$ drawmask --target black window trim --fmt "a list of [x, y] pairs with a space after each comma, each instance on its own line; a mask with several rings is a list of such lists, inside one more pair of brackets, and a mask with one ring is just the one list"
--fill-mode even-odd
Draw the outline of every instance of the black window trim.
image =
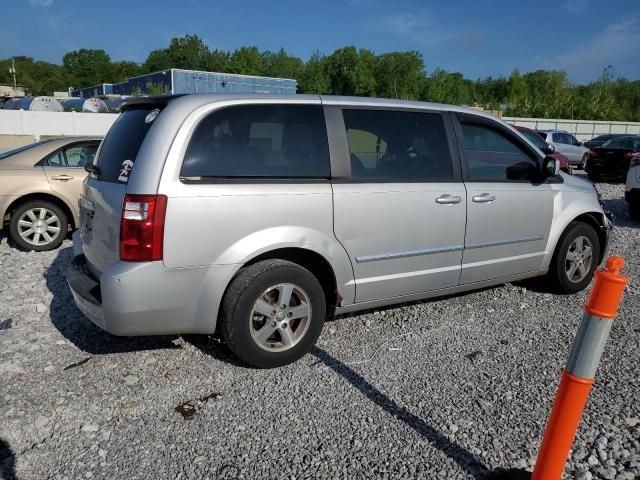
[[[35, 162], [34, 167], [68, 168], [74, 168], [81, 169], [84, 167], [72, 167], [68, 165], [68, 163], [65, 150], [69, 148], [85, 145], [93, 145], [95, 142], [96, 150], [99, 146], [101, 141], [99, 140], [79, 140], [64, 145], [50, 152], [41, 159], [36, 163]], [[48, 159], [52, 156], [59, 153], [62, 153], [64, 164], [63, 166], [52, 166], [48, 164]]]
[[[395, 106], [363, 105], [335, 105], [325, 106], [325, 110], [331, 109], [337, 111], [339, 115], [334, 113], [326, 117], [336, 123], [328, 131], [331, 135], [329, 141], [331, 146], [332, 164], [336, 163], [336, 171], [342, 173], [332, 177], [332, 182], [343, 184], [409, 183], [423, 183], [427, 184], [448, 183], [462, 183], [462, 171], [449, 110], [444, 110]], [[421, 177], [372, 177], [356, 178], [352, 177], [350, 156], [346, 128], [343, 115], [343, 110], [376, 110], [396, 112], [406, 112], [428, 114], [436, 114], [442, 117], [452, 165], [453, 178], [445, 180]]]
[[464, 152], [464, 136], [461, 123], [466, 122], [486, 126], [501, 133], [527, 153], [532, 160], [534, 160], [539, 170], [541, 170], [543, 159], [540, 153], [534, 149], [511, 131], [508, 127], [498, 122], [482, 116], [458, 112], [452, 112], [452, 117], [457, 144], [462, 168], [464, 183], [508, 183], [531, 184], [540, 184], [540, 180], [511, 180], [507, 179], [501, 180], [474, 180], [470, 179]]
[[[318, 184], [329, 183], [332, 177], [333, 167], [329, 138], [328, 126], [324, 108], [322, 103], [310, 102], [296, 102], [292, 103], [273, 101], [275, 102], [234, 103], [210, 110], [205, 113], [195, 122], [191, 128], [186, 142], [180, 157], [179, 181], [183, 184], [187, 185], [228, 184], [234, 184], [238, 185], [245, 184], [276, 184], [280, 183], [289, 184]], [[190, 143], [199, 126], [209, 117], [227, 109], [234, 108], [244, 106], [313, 106], [318, 108], [324, 120], [322, 123], [324, 128], [324, 137], [327, 142], [327, 153], [329, 160], [329, 177], [324, 177], [268, 176], [235, 176], [231, 177], [227, 176], [213, 176], [187, 177], [181, 175], [182, 166]]]

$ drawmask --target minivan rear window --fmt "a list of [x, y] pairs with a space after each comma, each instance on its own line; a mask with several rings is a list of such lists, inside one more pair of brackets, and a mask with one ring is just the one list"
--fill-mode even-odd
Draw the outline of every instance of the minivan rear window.
[[114, 183], [127, 183], [141, 145], [154, 120], [157, 115], [151, 116], [149, 109], [134, 109], [123, 112], [110, 129], [102, 143], [98, 154], [97, 165], [100, 171], [99, 180]]
[[318, 105], [244, 105], [224, 108], [208, 115], [195, 130], [185, 154], [181, 175], [183, 181], [199, 181], [203, 179], [222, 178], [330, 178], [330, 165], [326, 129], [322, 108]]

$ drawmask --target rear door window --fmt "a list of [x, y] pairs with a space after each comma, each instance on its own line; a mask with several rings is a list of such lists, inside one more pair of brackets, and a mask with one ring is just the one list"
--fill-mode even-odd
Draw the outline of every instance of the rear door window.
[[330, 178], [330, 166], [327, 136], [323, 111], [319, 105], [243, 105], [221, 109], [210, 114], [196, 128], [186, 151], [181, 171], [181, 178], [186, 181], [216, 178]]
[[110, 129], [102, 143], [98, 154], [97, 165], [100, 171], [99, 180], [114, 183], [127, 183], [141, 145], [152, 124], [157, 115], [153, 110], [145, 109], [132, 109], [122, 113]]
[[343, 114], [346, 130], [351, 164], [352, 178], [361, 181], [374, 180], [397, 180], [447, 182], [454, 180], [453, 167], [443, 117], [440, 113], [427, 113], [404, 111], [349, 109], [344, 109]]
[[97, 144], [85, 144], [81, 145], [77, 145], [70, 147], [65, 150], [65, 154], [67, 162], [67, 166], [73, 168], [82, 168], [87, 162], [92, 162], [96, 153], [98, 146]]
[[57, 151], [49, 156], [46, 160], [46, 165], [50, 167], [64, 167], [66, 166], [64, 158], [62, 151]]

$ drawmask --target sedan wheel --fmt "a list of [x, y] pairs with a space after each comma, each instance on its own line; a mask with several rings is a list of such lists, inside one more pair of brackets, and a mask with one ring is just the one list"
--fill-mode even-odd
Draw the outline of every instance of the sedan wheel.
[[593, 246], [590, 241], [586, 236], [579, 236], [573, 240], [566, 254], [565, 269], [568, 280], [573, 283], [579, 283], [585, 279], [590, 272], [593, 260]]
[[52, 250], [60, 246], [68, 231], [68, 220], [63, 210], [52, 202], [45, 200], [34, 200], [23, 203], [11, 212], [9, 228], [11, 238], [18, 247], [25, 250], [44, 251]]
[[583, 171], [586, 170], [588, 159], [588, 154], [584, 154], [581, 161], [580, 167]]
[[39, 247], [46, 247], [55, 241], [61, 233], [61, 221], [55, 213], [47, 208], [41, 207], [39, 208], [33, 208], [26, 211], [19, 217], [17, 226], [19, 235], [25, 242], [31, 245]]

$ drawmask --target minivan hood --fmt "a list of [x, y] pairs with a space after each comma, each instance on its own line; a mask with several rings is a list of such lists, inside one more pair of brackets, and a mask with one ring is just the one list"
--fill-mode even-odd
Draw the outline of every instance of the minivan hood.
[[565, 186], [569, 187], [573, 190], [583, 191], [587, 193], [596, 192], [595, 186], [590, 180], [580, 177], [576, 175], [569, 175], [561, 172], [562, 178], [563, 176]]

